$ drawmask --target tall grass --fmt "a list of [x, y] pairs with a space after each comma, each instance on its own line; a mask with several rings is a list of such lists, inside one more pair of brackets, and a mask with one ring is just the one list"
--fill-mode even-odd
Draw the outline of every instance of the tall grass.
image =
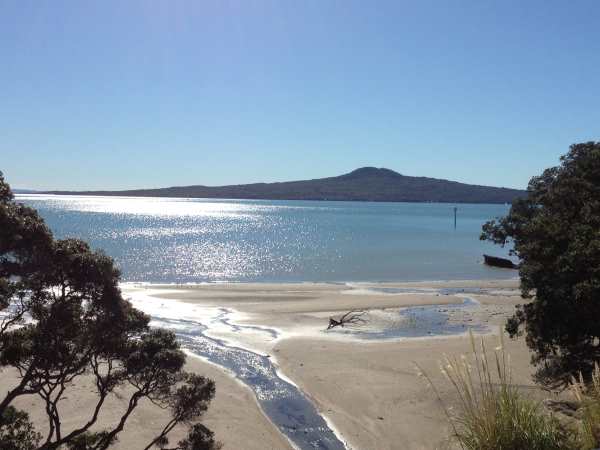
[[453, 428], [454, 436], [464, 450], [565, 450], [577, 448], [569, 435], [560, 425], [556, 419], [544, 413], [540, 404], [524, 396], [512, 382], [512, 376], [510, 366], [510, 357], [505, 351], [501, 332], [500, 344], [490, 357], [483, 340], [478, 348], [472, 333], [470, 335], [472, 351], [471, 356], [445, 357], [442, 372], [452, 385], [457, 395], [457, 406], [451, 409], [446, 406], [430, 378], [425, 372], [421, 371], [435, 391]]
[[592, 381], [586, 384], [580, 374], [579, 380], [572, 380], [571, 389], [580, 405], [581, 417], [580, 446], [582, 450], [588, 450], [600, 447], [600, 367], [596, 363], [592, 376]]

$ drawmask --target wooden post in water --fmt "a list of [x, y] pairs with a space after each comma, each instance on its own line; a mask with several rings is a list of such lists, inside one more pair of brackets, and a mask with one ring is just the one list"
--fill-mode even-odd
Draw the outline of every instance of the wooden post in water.
[[454, 207], [454, 229], [456, 229], [457, 225], [457, 207]]

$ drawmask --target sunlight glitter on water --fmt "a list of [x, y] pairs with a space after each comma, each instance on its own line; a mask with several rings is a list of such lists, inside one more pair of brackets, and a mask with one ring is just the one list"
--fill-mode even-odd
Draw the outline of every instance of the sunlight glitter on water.
[[452, 205], [436, 204], [239, 200], [145, 198], [42, 195], [17, 195], [18, 200], [38, 209], [58, 238], [72, 237], [84, 239], [113, 257], [122, 271], [124, 281], [173, 282], [234, 281], [386, 281], [511, 278], [513, 273], [487, 267], [482, 264], [482, 253], [502, 254], [503, 250], [478, 240], [482, 223], [506, 212], [505, 205], [461, 205], [458, 229], [452, 227]]
[[[49, 195], [46, 198], [51, 206], [58, 207], [66, 210], [92, 212], [121, 215], [144, 215], [156, 217], [187, 217], [191, 216], [202, 217], [237, 217], [241, 218], [258, 217], [253, 213], [259, 210], [269, 209], [269, 206], [243, 204], [226, 201], [201, 201], [186, 199], [127, 197], [112, 196], [108, 197], [96, 196], [71, 196]], [[39, 195], [24, 195], [19, 197], [19, 200], [37, 200]]]

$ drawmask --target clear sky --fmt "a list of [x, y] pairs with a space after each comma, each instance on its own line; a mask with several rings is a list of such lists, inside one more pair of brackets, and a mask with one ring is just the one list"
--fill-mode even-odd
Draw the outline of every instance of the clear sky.
[[201, 184], [213, 185], [260, 181], [276, 181], [334, 176], [365, 165], [390, 168], [408, 175], [423, 175], [481, 184], [525, 187], [530, 177], [555, 164], [571, 143], [600, 139], [600, 1], [529, 0], [525, 1], [364, 1], [300, 0], [86, 1], [0, 0], [0, 169], [15, 188], [122, 188]]

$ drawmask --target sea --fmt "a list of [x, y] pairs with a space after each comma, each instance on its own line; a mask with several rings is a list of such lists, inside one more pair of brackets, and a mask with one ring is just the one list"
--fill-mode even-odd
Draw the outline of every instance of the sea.
[[[483, 253], [507, 257], [509, 250], [479, 239], [482, 225], [488, 220], [505, 215], [509, 209], [508, 205], [486, 204], [396, 203], [150, 198], [24, 194], [16, 196], [17, 200], [37, 209], [57, 238], [80, 238], [114, 258], [122, 273], [122, 280], [128, 282], [171, 283], [234, 282], [357, 282], [498, 279], [515, 278], [517, 271], [490, 267], [483, 265]], [[456, 206], [456, 228], [453, 220]]]

